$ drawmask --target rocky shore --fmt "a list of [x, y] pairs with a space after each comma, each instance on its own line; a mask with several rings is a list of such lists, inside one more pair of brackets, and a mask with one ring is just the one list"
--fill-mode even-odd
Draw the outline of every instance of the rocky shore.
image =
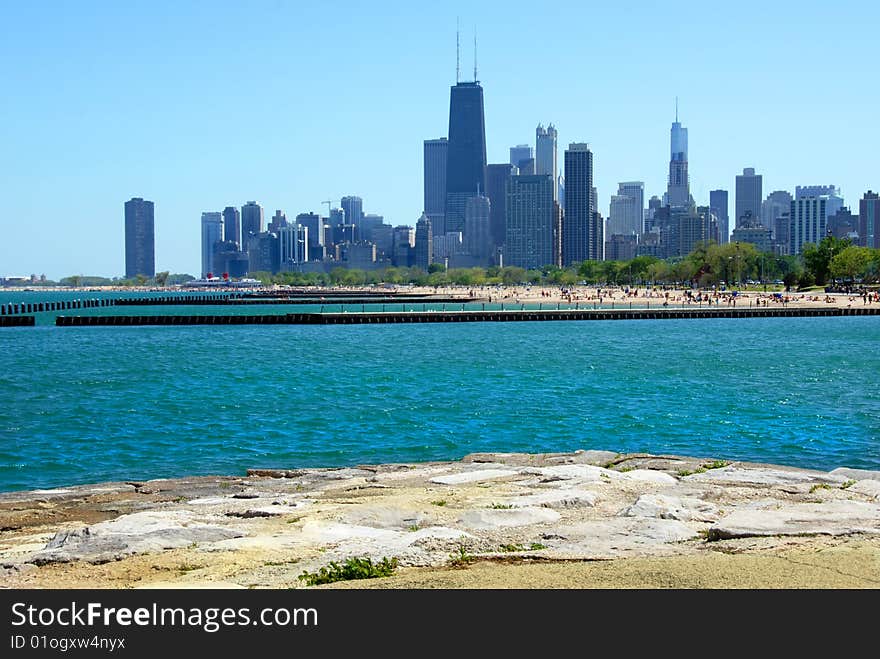
[[305, 587], [300, 575], [349, 558], [396, 559], [399, 567], [393, 577], [337, 583], [335, 587], [804, 587], [880, 587], [880, 472], [842, 468], [827, 472], [705, 458], [581, 451], [567, 454], [472, 454], [457, 462], [373, 465], [334, 469], [250, 470], [246, 477], [200, 477], [103, 484], [0, 494], [0, 588], [158, 587], [279, 588]]

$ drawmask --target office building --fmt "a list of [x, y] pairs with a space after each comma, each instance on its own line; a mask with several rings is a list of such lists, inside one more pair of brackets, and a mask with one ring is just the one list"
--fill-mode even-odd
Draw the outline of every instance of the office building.
[[432, 246], [433, 240], [431, 219], [424, 212], [416, 224], [413, 265], [425, 271], [427, 271], [433, 260], [433, 251]]
[[[541, 175], [549, 175], [556, 181], [558, 174], [557, 151], [557, 131], [552, 123], [545, 129], [540, 123], [536, 129], [535, 173]], [[554, 199], [558, 200], [558, 191], [554, 186]]]
[[276, 211], [272, 218], [271, 218], [268, 230], [272, 232], [278, 232], [282, 228], [288, 226], [287, 218], [285, 213], [280, 210], [276, 210]]
[[717, 219], [719, 231], [719, 244], [726, 244], [729, 240], [730, 233], [729, 212], [729, 198], [727, 190], [719, 189], [710, 191], [710, 197], [709, 206], [711, 210], [715, 215]]
[[124, 203], [125, 229], [125, 276], [130, 279], [139, 275], [151, 278], [155, 276], [154, 203], [140, 198], [133, 198]]
[[528, 269], [537, 269], [554, 263], [554, 238], [553, 234], [554, 214], [553, 187], [555, 183], [549, 175], [512, 176], [508, 185], [506, 235], [504, 250], [504, 266], [516, 266]]
[[247, 248], [249, 265], [249, 273], [260, 272], [277, 273], [280, 268], [280, 249], [278, 235], [271, 232], [262, 232], [256, 235], [249, 235]]
[[219, 212], [203, 212], [201, 215], [201, 271], [202, 277], [206, 277], [210, 274], [215, 274], [213, 269], [215, 245], [223, 240], [223, 225], [222, 214]]
[[231, 240], [215, 242], [214, 246], [213, 259], [211, 272], [216, 276], [222, 277], [226, 276], [230, 278], [240, 278], [247, 275], [249, 267], [247, 253], [241, 251], [237, 242]]
[[307, 229], [308, 247], [308, 251], [310, 260], [323, 260], [324, 235], [322, 218], [314, 212], [308, 213], [301, 213], [296, 216], [296, 223]]
[[510, 164], [519, 168], [521, 162], [535, 159], [533, 148], [525, 143], [514, 147], [510, 147], [509, 151], [510, 153]]
[[472, 197], [466, 202], [464, 239], [466, 252], [474, 259], [476, 265], [486, 267], [489, 263], [489, 257], [492, 251], [492, 245], [490, 241], [490, 211], [491, 205], [488, 197], [480, 195]]
[[487, 183], [486, 194], [490, 202], [490, 238], [493, 250], [497, 249], [503, 246], [505, 239], [507, 185], [510, 179], [517, 171], [513, 165], [507, 164], [489, 164], [487, 168]]
[[340, 205], [343, 209], [345, 213], [346, 222], [355, 227], [355, 234], [358, 241], [363, 240], [362, 231], [363, 209], [363, 203], [361, 198], [356, 196], [344, 196], [340, 201]]
[[691, 201], [689, 185], [688, 158], [688, 130], [682, 126], [678, 119], [676, 109], [676, 119], [672, 125], [670, 133], [670, 159], [667, 192], [667, 204], [674, 207], [686, 207], [691, 205]]
[[223, 230], [224, 240], [234, 242], [241, 248], [241, 217], [240, 212], [236, 207], [228, 206], [222, 211], [223, 219]]
[[784, 214], [789, 214], [791, 205], [792, 197], [790, 193], [786, 191], [775, 191], [770, 193], [762, 203], [761, 212], [761, 224], [765, 227], [770, 228], [774, 233], [774, 239], [778, 238], [775, 234], [776, 220]]
[[606, 260], [613, 261], [627, 261], [636, 257], [638, 245], [638, 237], [633, 234], [624, 235], [618, 234], [610, 235], [606, 245], [606, 250], [605, 254]]
[[835, 214], [845, 203], [840, 189], [833, 185], [814, 185], [810, 186], [796, 186], [795, 198], [818, 197], [826, 197], [826, 220]]
[[424, 162], [423, 166], [424, 178], [424, 213], [430, 219], [435, 230], [442, 230], [444, 221], [446, 189], [446, 181], [448, 150], [448, 141], [446, 137], [424, 141]]
[[612, 195], [609, 207], [609, 213], [606, 231], [607, 235], [638, 235], [642, 233], [644, 224], [644, 184], [640, 182], [627, 182], [618, 184], [618, 195]]
[[564, 153], [565, 201], [563, 222], [562, 251], [563, 266], [567, 266], [587, 260], [598, 260], [605, 246], [598, 243], [600, 231], [595, 225], [596, 220], [594, 203], [593, 172], [593, 156], [587, 143], [572, 143]]
[[407, 267], [411, 265], [411, 261], [414, 257], [415, 237], [415, 230], [409, 226], [396, 226], [393, 230], [392, 262], [394, 266], [403, 267]]
[[249, 238], [263, 232], [264, 222], [263, 209], [261, 205], [254, 201], [248, 201], [241, 209], [241, 239], [243, 249], [248, 249]]
[[755, 168], [744, 168], [742, 175], [736, 175], [735, 200], [735, 217], [736, 227], [742, 226], [744, 221], [753, 224], [760, 221], [762, 200], [762, 175], [755, 175]]

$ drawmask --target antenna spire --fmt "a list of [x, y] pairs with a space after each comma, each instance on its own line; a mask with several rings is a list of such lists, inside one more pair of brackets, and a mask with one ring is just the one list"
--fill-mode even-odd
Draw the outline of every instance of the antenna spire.
[[459, 20], [457, 16], [456, 25], [456, 84], [460, 83], [460, 37]]
[[474, 82], [478, 82], [477, 69], [477, 44], [476, 27], [474, 27]]
[[678, 96], [676, 96], [675, 99], [675, 120], [677, 124], [678, 122]]

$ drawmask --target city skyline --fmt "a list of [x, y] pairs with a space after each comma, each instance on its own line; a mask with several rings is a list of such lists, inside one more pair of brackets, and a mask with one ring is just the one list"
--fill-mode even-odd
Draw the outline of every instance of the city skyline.
[[[331, 54], [315, 34], [296, 32], [301, 15], [320, 10], [257, 7], [242, 20], [242, 8], [220, 7], [212, 19], [221, 35], [242, 28], [242, 39], [255, 46], [248, 57], [222, 55], [201, 36], [186, 44], [177, 35], [206, 19], [200, 8], [184, 7], [175, 28], [163, 24], [163, 9], [140, 10], [112, 7], [87, 18], [59, 7], [54, 21], [41, 26], [40, 52], [25, 38], [36, 14], [24, 6], [10, 9], [26, 28], [0, 46], [3, 73], [17, 92], [15, 106], [2, 109], [4, 143], [20, 157], [1, 166], [14, 220], [3, 223], [14, 249], [3, 250], [2, 275], [43, 273], [55, 279], [72, 274], [119, 276], [124, 273], [122, 202], [137, 196], [155, 202], [156, 270], [198, 273], [199, 216], [254, 199], [291, 217], [322, 210], [322, 201], [357, 194], [368, 211], [382, 214], [391, 225], [415, 225], [423, 210], [423, 140], [441, 136], [448, 119], [448, 87], [454, 84], [454, 13], [480, 26], [480, 77], [484, 89], [488, 164], [507, 162], [509, 147], [532, 142], [536, 124], [554, 124], [560, 149], [572, 142], [589, 142], [594, 155], [599, 212], [604, 216], [620, 181], [644, 181], [646, 199], [665, 190], [668, 160], [668, 126], [674, 115], [674, 95], [680, 96], [680, 120], [690, 131], [689, 177], [695, 203], [708, 206], [710, 190], [725, 189], [734, 197], [734, 177], [750, 166], [763, 176], [765, 192], [834, 182], [853, 210], [866, 190], [878, 188], [867, 156], [877, 150], [867, 101], [841, 103], [836, 93], [808, 108], [784, 98], [804, 73], [833, 75], [840, 89], [855, 95], [859, 80], [870, 80], [870, 52], [859, 34], [879, 10], [869, 5], [844, 3], [836, 15], [850, 37], [831, 49], [811, 43], [826, 25], [799, 12], [788, 50], [812, 44], [797, 57], [769, 41], [770, 31], [760, 25], [747, 61], [728, 49], [709, 49], [697, 39], [674, 46], [690, 58], [672, 87], [658, 84], [658, 66], [648, 58], [622, 82], [604, 76], [563, 96], [563, 73], [527, 62], [510, 71], [502, 42], [532, 29], [526, 20], [512, 19], [502, 29], [490, 20], [492, 7], [431, 9], [424, 26], [410, 9], [389, 20], [404, 30], [395, 44], [375, 44], [354, 63], [342, 53]], [[281, 103], [269, 110], [240, 101], [206, 113], [203, 98], [239, 86], [250, 77], [274, 94], [273, 77], [286, 83], [305, 82], [305, 92], [346, 89], [346, 82], [367, 102], [327, 106], [327, 95], [314, 103]], [[638, 27], [625, 40], [635, 51], [616, 55], [624, 62], [645, 55], [652, 45], [669, 42], [667, 31], [696, 32], [713, 16], [694, 13], [683, 26], [648, 29], [660, 10], [645, 6], [635, 18]], [[710, 97], [706, 72], [712, 68], [729, 81], [747, 77], [759, 86], [772, 83], [778, 100], [738, 100], [730, 90]], [[275, 44], [262, 28], [276, 21], [290, 28], [327, 61], [312, 53], [302, 62]], [[153, 30], [156, 43], [132, 50], [122, 27], [135, 17], [141, 30]], [[832, 116], [833, 137], [818, 157], [809, 136]], [[606, 59], [600, 48], [577, 47], [563, 40], [556, 44], [561, 54]], [[390, 56], [430, 34], [432, 38], [404, 65]], [[383, 68], [392, 64], [407, 93], [393, 91], [381, 84]], [[781, 27], [793, 18], [794, 4], [767, 10]], [[577, 16], [584, 9], [564, 3], [556, 8], [560, 16]], [[357, 45], [365, 38], [349, 24], [338, 26]], [[65, 98], [64, 106], [42, 102], [54, 89]], [[38, 241], [46, 227], [57, 239], [57, 248]], [[635, 96], [620, 95], [624, 81], [639, 88]], [[121, 79], [140, 82], [117, 96]], [[86, 43], [94, 30], [107, 35], [103, 42]], [[773, 58], [775, 68], [766, 74], [757, 63]], [[598, 9], [603, 19], [612, 20], [616, 10]], [[118, 55], [117, 63], [104, 63], [107, 52]], [[462, 49], [466, 72], [471, 52]], [[518, 81], [529, 78], [528, 92]]]

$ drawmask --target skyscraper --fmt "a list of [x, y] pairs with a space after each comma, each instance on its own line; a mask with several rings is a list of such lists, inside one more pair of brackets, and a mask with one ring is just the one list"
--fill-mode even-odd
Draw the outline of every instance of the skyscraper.
[[487, 266], [491, 251], [490, 234], [490, 201], [488, 197], [480, 195], [472, 197], [466, 201], [464, 239], [466, 251], [476, 261], [479, 266]]
[[241, 229], [240, 212], [237, 208], [229, 206], [223, 209], [223, 222], [224, 240], [235, 242], [241, 249]]
[[263, 209], [261, 205], [254, 201], [248, 201], [241, 209], [241, 240], [243, 249], [248, 249], [249, 237], [257, 235], [263, 231]]
[[743, 175], [736, 175], [735, 202], [735, 226], [739, 227], [750, 221], [745, 218], [752, 218], [751, 223], [759, 221], [761, 217], [762, 191], [762, 176], [755, 174], [754, 168], [743, 168]]
[[[790, 193], [786, 191], [775, 191], [770, 193], [762, 203], [761, 210], [761, 224], [775, 233], [776, 224], [776, 220], [785, 214], [790, 213], [792, 197]], [[779, 236], [773, 236], [778, 242]]]
[[201, 215], [201, 271], [202, 277], [206, 277], [209, 273], [213, 273], [213, 268], [215, 244], [223, 241], [223, 225], [222, 214], [219, 212], [203, 212]]
[[572, 143], [564, 154], [565, 184], [565, 203], [563, 224], [562, 253], [563, 267], [586, 260], [599, 259], [604, 246], [596, 244], [599, 232], [595, 224], [595, 209], [593, 205], [593, 158], [588, 143]]
[[537, 269], [554, 263], [554, 237], [553, 232], [554, 214], [553, 188], [555, 183], [549, 175], [516, 175], [511, 178], [508, 185], [506, 235], [504, 250], [504, 264], [529, 269]]
[[826, 219], [836, 214], [845, 204], [844, 199], [840, 190], [836, 185], [813, 185], [809, 186], [796, 186], [795, 198], [810, 197], [827, 197], [826, 210]]
[[296, 223], [307, 228], [308, 251], [309, 259], [323, 259], [323, 249], [324, 239], [323, 222], [319, 215], [311, 213], [301, 213], [296, 216]]
[[272, 217], [268, 229], [269, 231], [276, 232], [280, 231], [281, 228], [288, 226], [288, 223], [286, 215], [282, 210], [278, 209]]
[[486, 194], [490, 201], [490, 238], [494, 249], [502, 247], [505, 241], [506, 205], [507, 186], [516, 169], [513, 165], [505, 164], [488, 164], [487, 169], [487, 183]]
[[286, 224], [278, 229], [279, 257], [279, 269], [288, 271], [295, 270], [303, 263], [309, 261], [308, 248], [308, 228], [299, 224]]
[[125, 268], [126, 278], [132, 278], [138, 275], [142, 275], [151, 278], [155, 276], [154, 204], [141, 198], [133, 198], [124, 204], [125, 224]]
[[437, 139], [424, 140], [424, 213], [431, 221], [433, 230], [442, 232], [444, 223], [448, 148], [448, 141], [446, 137]]
[[880, 249], [880, 195], [869, 190], [864, 195], [859, 204], [859, 245], [875, 249]]
[[340, 205], [344, 209], [347, 222], [355, 227], [355, 235], [358, 242], [364, 238], [361, 236], [363, 213], [363, 207], [362, 198], [355, 196], [344, 196], [340, 201]]
[[471, 82], [459, 82], [451, 88], [450, 101], [446, 187], [445, 232], [464, 231], [465, 207], [467, 199], [486, 190], [485, 182], [487, 162], [483, 97], [483, 90], [478, 81]]
[[676, 119], [671, 128], [670, 141], [671, 145], [667, 194], [667, 203], [673, 207], [686, 207], [691, 205], [689, 185], [688, 160], [688, 131], [679, 123], [676, 109]]
[[612, 235], [640, 235], [643, 231], [644, 197], [644, 183], [639, 181], [619, 182], [617, 195], [612, 195], [609, 212], [607, 236], [609, 240]]
[[510, 147], [509, 151], [510, 153], [510, 164], [518, 168], [519, 168], [521, 162], [533, 159], [535, 158], [534, 152], [532, 147], [526, 144], [521, 144], [514, 147]]
[[432, 221], [424, 212], [416, 224], [415, 237], [415, 247], [413, 265], [425, 271], [427, 271], [433, 260], [433, 246]]
[[[540, 123], [536, 129], [536, 139], [535, 174], [543, 174], [551, 175], [555, 182], [558, 174], [557, 157], [557, 131], [552, 123], [545, 129]], [[554, 185], [554, 199], [558, 201], [558, 192]]]
[[729, 198], [727, 190], [720, 189], [710, 191], [710, 201], [709, 205], [710, 209], [715, 215], [717, 219], [720, 238], [719, 243], [726, 244], [729, 240], [730, 233], [729, 216]]

